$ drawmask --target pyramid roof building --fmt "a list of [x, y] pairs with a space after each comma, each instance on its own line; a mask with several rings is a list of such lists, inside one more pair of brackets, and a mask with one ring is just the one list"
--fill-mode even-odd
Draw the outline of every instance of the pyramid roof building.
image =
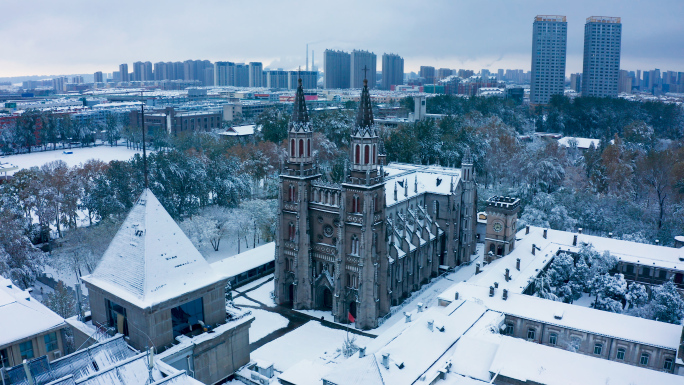
[[148, 308], [226, 279], [215, 273], [207, 262], [149, 189], [145, 189], [138, 199], [108, 247], [93, 274], [82, 278], [88, 283], [112, 294], [140, 308]]

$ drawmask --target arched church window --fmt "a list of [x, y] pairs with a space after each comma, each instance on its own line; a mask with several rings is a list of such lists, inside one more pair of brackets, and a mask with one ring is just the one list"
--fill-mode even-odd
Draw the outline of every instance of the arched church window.
[[304, 149], [304, 141], [305, 140], [301, 139], [299, 141], [299, 156], [301, 157], [305, 156]]
[[375, 164], [376, 164], [376, 155], [377, 151], [376, 146], [377, 145], [373, 144], [372, 155], [372, 163]]
[[296, 157], [295, 148], [295, 139], [291, 139], [291, 157]]
[[307, 156], [310, 157], [311, 155], [311, 139], [307, 139]]
[[365, 145], [364, 148], [364, 163], [365, 165], [369, 164], [370, 160], [370, 149], [369, 145]]
[[295, 239], [295, 226], [293, 222], [290, 222], [289, 225], [289, 239], [290, 241], [294, 241]]
[[360, 164], [361, 160], [360, 159], [360, 145], [357, 144], [355, 148], [355, 162], [356, 164]]
[[289, 201], [295, 201], [295, 196], [296, 196], [295, 192], [295, 188], [293, 184], [290, 184], [289, 187]]

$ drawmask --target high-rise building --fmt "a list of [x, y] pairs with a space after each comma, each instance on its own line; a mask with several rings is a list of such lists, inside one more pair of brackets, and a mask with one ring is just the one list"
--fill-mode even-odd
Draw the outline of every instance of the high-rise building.
[[267, 87], [273, 89], [288, 89], [288, 71], [280, 70], [272, 70], [267, 72]]
[[150, 81], [154, 80], [153, 70], [153, 66], [151, 62], [148, 61], [143, 63], [142, 79], [140, 80], [145, 81]]
[[424, 79], [423, 84], [434, 84], [435, 82], [435, 68], [431, 66], [420, 66], [419, 76]]
[[553, 15], [539, 15], [534, 18], [533, 27], [532, 56], [531, 71], [530, 104], [548, 104], [552, 95], [562, 95], [564, 91], [566, 62], [567, 38], [567, 22], [565, 16]]
[[133, 72], [131, 78], [132, 81], [139, 81], [143, 80], [143, 62], [139, 61], [133, 63]]
[[360, 50], [353, 50], [350, 56], [350, 88], [362, 88], [364, 84], [364, 79], [368, 79], [368, 88], [375, 88], [377, 71], [377, 58], [375, 54], [371, 52]]
[[383, 54], [382, 59], [382, 88], [386, 90], [390, 90], [392, 86], [400, 85], [403, 84], [404, 64], [404, 59], [395, 54]]
[[447, 68], [438, 68], [440, 69], [436, 69], [435, 76], [435, 81], [438, 81], [452, 75], [452, 70]]
[[298, 85], [298, 79], [302, 79], [302, 87], [305, 89], [316, 89], [317, 87], [318, 74], [317, 71], [289, 71], [288, 78], [288, 89], [297, 89]]
[[235, 67], [235, 80], [233, 85], [239, 87], [249, 87], [249, 68], [248, 64], [238, 63]]
[[262, 83], [263, 77], [263, 66], [261, 62], [249, 62], [249, 87], [262, 87], [265, 85]]
[[632, 83], [632, 79], [629, 75], [629, 72], [625, 70], [621, 70], [619, 71], [618, 80], [618, 93], [631, 93]]
[[98, 71], [94, 73], [94, 83], [103, 83], [104, 81], [103, 73], [100, 71]]
[[576, 92], [579, 93], [581, 92], [581, 73], [575, 73], [570, 75], [570, 88]]
[[458, 76], [464, 79], [471, 77], [474, 75], [474, 71], [472, 70], [459, 69], [458, 72]]
[[350, 88], [350, 54], [343, 51], [337, 51], [326, 49], [324, 53], [324, 88], [329, 89], [343, 89]]
[[618, 75], [620, 68], [621, 36], [622, 25], [619, 17], [594, 16], [587, 18], [585, 26], [582, 89], [582, 96], [611, 97], [616, 97], [618, 93]]
[[231, 86], [235, 84], [235, 63], [229, 62], [214, 62], [214, 86]]
[[129, 82], [130, 80], [128, 70], [128, 65], [126, 64], [120, 64], [119, 68], [120, 80], [122, 82]]

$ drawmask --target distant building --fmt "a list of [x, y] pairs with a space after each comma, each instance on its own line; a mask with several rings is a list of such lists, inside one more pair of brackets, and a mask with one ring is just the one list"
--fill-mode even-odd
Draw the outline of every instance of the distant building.
[[621, 70], [619, 71], [618, 80], [618, 93], [631, 93], [632, 89], [632, 77], [629, 76], [629, 72], [625, 70]]
[[594, 16], [587, 18], [585, 26], [582, 86], [582, 96], [611, 97], [616, 97], [618, 93], [618, 79], [620, 67], [621, 37], [622, 26], [620, 17]]
[[581, 73], [575, 73], [570, 75], [570, 88], [576, 92], [579, 93], [581, 92]]
[[435, 80], [438, 81], [452, 75], [453, 70], [446, 68], [440, 68], [435, 71]]
[[350, 88], [350, 54], [343, 51], [335, 51], [326, 49], [324, 53], [324, 89], [345, 89]]
[[394, 86], [403, 84], [404, 66], [404, 59], [398, 55], [394, 54], [383, 54], [382, 59], [382, 89], [389, 90]]
[[129, 82], [130, 80], [128, 70], [128, 64], [120, 64], [119, 68], [120, 80], [122, 82]]
[[249, 62], [249, 87], [261, 87], [265, 86], [263, 83], [263, 66], [261, 62]]
[[431, 66], [421, 66], [420, 69], [419, 76], [424, 79], [423, 84], [434, 84], [435, 82], [435, 68]]
[[[194, 132], [199, 131], [211, 131], [220, 128], [222, 123], [221, 111], [189, 111], [175, 110], [174, 107], [167, 107], [164, 109], [145, 113], [145, 124], [146, 132], [150, 138], [166, 135], [176, 135], [183, 132], [190, 131]], [[140, 127], [141, 123], [140, 120], [141, 115], [139, 109], [134, 109], [130, 111], [130, 124], [135, 127]]]
[[97, 83], [103, 83], [104, 81], [103, 73], [100, 71], [94, 73], [94, 82]]
[[368, 88], [375, 88], [376, 83], [377, 65], [377, 58], [375, 54], [371, 52], [360, 50], [353, 50], [350, 56], [350, 88], [362, 88], [364, 84], [364, 79], [368, 79]]
[[214, 86], [231, 86], [235, 84], [235, 63], [229, 62], [214, 62]]
[[237, 63], [235, 66], [235, 78], [233, 86], [240, 87], [249, 87], [249, 65], [242, 63]]
[[245, 102], [230, 103], [223, 105], [223, 120], [227, 122], [231, 122], [237, 119], [245, 118], [250, 119], [256, 117], [267, 109], [273, 107], [273, 103], [258, 101], [243, 101]]
[[266, 71], [267, 81], [266, 87], [273, 89], [288, 89], [288, 71], [278, 70], [272, 70], [270, 71]]
[[542, 104], [548, 104], [552, 95], [564, 95], [567, 43], [567, 22], [565, 16], [558, 16], [540, 15], [535, 17], [533, 24], [532, 59], [531, 68], [530, 103], [535, 105]]
[[296, 89], [298, 85], [298, 79], [302, 78], [302, 84], [304, 89], [316, 89], [317, 87], [318, 74], [317, 71], [289, 71], [288, 82], [288, 89]]

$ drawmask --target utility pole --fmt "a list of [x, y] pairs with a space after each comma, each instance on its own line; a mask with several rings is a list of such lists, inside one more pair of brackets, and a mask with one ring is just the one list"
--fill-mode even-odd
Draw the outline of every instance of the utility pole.
[[144, 178], [144, 186], [146, 190], [148, 187], [148, 173], [146, 153], [146, 135], [145, 131], [144, 112], [144, 99], [143, 90], [141, 90], [141, 122], [142, 132], [143, 152], [143, 156]]

